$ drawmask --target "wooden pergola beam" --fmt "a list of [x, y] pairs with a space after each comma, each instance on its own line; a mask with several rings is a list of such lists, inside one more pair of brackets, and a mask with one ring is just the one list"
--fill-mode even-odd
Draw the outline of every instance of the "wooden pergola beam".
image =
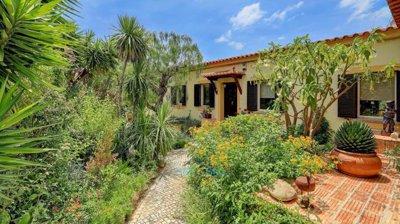
[[215, 94], [219, 95], [218, 94], [218, 91], [215, 84], [213, 79], [209, 78], [207, 79], [209, 80], [211, 84], [214, 89]]
[[239, 91], [240, 95], [242, 95], [242, 89], [240, 85], [239, 81], [237, 77], [233, 77], [235, 81], [237, 87]]

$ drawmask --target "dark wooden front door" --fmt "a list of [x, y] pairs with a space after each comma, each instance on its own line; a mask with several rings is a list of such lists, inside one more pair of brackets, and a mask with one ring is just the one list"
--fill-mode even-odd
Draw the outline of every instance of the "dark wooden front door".
[[224, 86], [224, 117], [235, 116], [237, 115], [237, 88], [235, 83], [225, 83]]

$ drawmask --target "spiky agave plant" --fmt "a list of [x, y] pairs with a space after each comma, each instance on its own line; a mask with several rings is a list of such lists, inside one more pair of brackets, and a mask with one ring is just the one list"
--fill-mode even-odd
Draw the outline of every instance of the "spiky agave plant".
[[356, 153], [371, 153], [375, 151], [376, 146], [376, 142], [374, 137], [374, 133], [368, 125], [364, 123], [353, 121], [347, 121], [340, 126], [335, 135], [335, 139], [334, 140], [337, 148], [344, 151]]

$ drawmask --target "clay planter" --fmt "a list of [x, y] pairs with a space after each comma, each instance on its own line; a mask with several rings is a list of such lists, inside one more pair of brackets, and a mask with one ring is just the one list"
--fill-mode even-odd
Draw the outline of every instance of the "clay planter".
[[302, 191], [307, 192], [311, 192], [315, 190], [316, 185], [315, 181], [312, 177], [300, 176], [301, 177], [297, 177], [295, 181], [296, 186]]
[[209, 119], [213, 118], [212, 117], [212, 114], [206, 114], [205, 113], [204, 118]]
[[376, 152], [370, 153], [356, 153], [348, 152], [335, 148], [331, 151], [331, 155], [336, 156], [340, 163], [336, 166], [339, 171], [352, 176], [361, 177], [372, 177], [378, 175], [382, 167], [381, 159], [377, 156]]

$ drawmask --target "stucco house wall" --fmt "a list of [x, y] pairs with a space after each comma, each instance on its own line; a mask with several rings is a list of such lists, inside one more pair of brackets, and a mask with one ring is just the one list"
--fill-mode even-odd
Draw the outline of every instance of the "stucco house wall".
[[[237, 112], [239, 113], [247, 108], [247, 82], [254, 80], [254, 76], [257, 72], [257, 57], [252, 56], [232, 60], [228, 60], [213, 64], [209, 64], [206, 69], [201, 72], [202, 74], [207, 73], [225, 71], [243, 71], [246, 73], [239, 81], [243, 94], [237, 93]], [[395, 30], [391, 30], [390, 36], [386, 37], [384, 42], [378, 43], [375, 47], [377, 52], [375, 58], [371, 61], [370, 66], [372, 70], [379, 71], [386, 65], [390, 63], [395, 63], [400, 65], [400, 33], [399, 28]], [[173, 105], [173, 115], [177, 117], [185, 117], [189, 116], [194, 119], [201, 119], [201, 113], [205, 106], [195, 107], [194, 104], [194, 84], [207, 84], [211, 82], [198, 73], [194, 72], [188, 76], [186, 83], [186, 105]], [[234, 78], [221, 78], [214, 82], [219, 93], [215, 95], [215, 106], [212, 110], [212, 119], [221, 120], [225, 117], [223, 113], [224, 109], [223, 101], [224, 97], [224, 83], [234, 82]], [[338, 104], [336, 101], [330, 108], [325, 116], [329, 121], [333, 129], [338, 128], [346, 119], [338, 117]], [[381, 122], [381, 118], [376, 117], [365, 118], [356, 118], [365, 121]], [[342, 42], [351, 42], [352, 38], [344, 38]], [[351, 68], [350, 73], [359, 71], [359, 68]], [[332, 84], [332, 85], [337, 87], [337, 76]], [[264, 66], [261, 71], [266, 74], [268, 71]], [[167, 94], [167, 98], [171, 95]]]

